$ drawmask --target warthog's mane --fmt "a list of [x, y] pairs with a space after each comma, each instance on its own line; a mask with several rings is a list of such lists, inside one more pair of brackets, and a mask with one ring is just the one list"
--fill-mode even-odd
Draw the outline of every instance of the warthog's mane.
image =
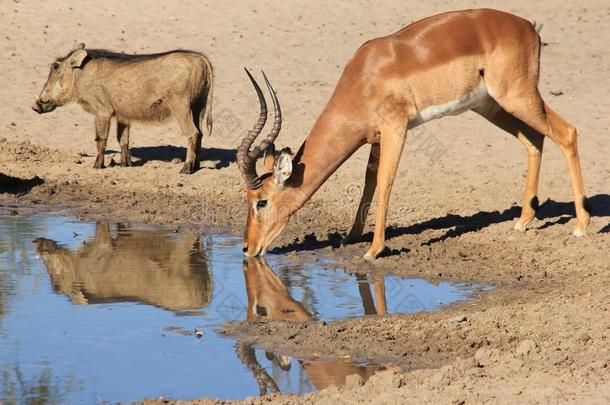
[[[126, 63], [139, 61], [152, 59], [175, 53], [197, 53], [193, 51], [179, 49], [157, 53], [147, 54], [129, 54], [111, 51], [104, 49], [86, 49], [87, 53], [87, 58], [85, 61], [97, 59], [109, 59], [118, 62]], [[64, 57], [58, 58], [57, 61], [62, 61], [69, 57], [71, 53]]]

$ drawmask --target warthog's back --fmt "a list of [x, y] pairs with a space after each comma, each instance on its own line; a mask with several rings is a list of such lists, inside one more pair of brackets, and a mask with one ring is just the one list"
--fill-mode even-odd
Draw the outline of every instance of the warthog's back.
[[155, 54], [139, 55], [131, 55], [96, 49], [87, 51], [90, 59], [84, 67], [79, 88], [81, 103], [86, 109], [95, 110], [94, 102], [102, 102], [104, 108], [107, 104], [120, 119], [126, 122], [135, 121], [157, 121], [167, 119], [171, 114], [170, 104], [178, 100], [193, 100], [204, 92], [211, 79], [212, 71], [211, 64], [204, 55], [193, 51], [178, 50]]

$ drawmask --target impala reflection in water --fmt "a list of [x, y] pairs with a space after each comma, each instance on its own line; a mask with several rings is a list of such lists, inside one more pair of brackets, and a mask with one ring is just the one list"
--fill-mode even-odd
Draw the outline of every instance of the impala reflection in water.
[[[244, 274], [248, 299], [247, 320], [265, 319], [291, 321], [308, 321], [314, 318], [302, 304], [291, 297], [287, 287], [271, 269], [263, 258], [248, 257], [244, 262]], [[372, 374], [384, 368], [376, 365], [358, 365], [343, 361], [311, 360], [298, 361], [307, 374], [310, 380], [318, 390], [334, 385], [343, 385], [348, 375], [359, 374], [365, 382]], [[249, 345], [242, 343], [237, 343], [238, 358], [250, 369], [259, 385], [261, 395], [279, 390], [277, 385], [264, 368], [260, 366], [253, 348]], [[291, 357], [267, 352], [265, 356], [282, 370], [290, 370], [292, 361]], [[364, 307], [372, 315], [371, 308], [375, 311], [375, 305], [371, 297], [368, 283], [358, 283]], [[385, 313], [385, 297], [380, 294], [380, 309], [380, 314]], [[383, 279], [376, 281], [377, 291], [382, 291]]]
[[68, 403], [131, 402], [147, 397], [186, 399], [205, 397], [237, 399], [272, 391], [301, 394], [344, 382], [347, 376], [358, 373], [364, 380], [384, 366], [328, 358], [298, 358], [271, 348], [266, 351], [219, 333], [227, 322], [241, 322], [259, 319], [291, 321], [334, 320], [367, 315], [435, 310], [440, 305], [466, 298], [473, 288], [445, 283], [431, 284], [423, 280], [346, 274], [343, 270], [326, 269], [334, 262], [321, 256], [318, 261], [309, 262], [282, 255], [270, 255], [266, 261], [253, 258], [244, 261], [240, 237], [214, 233], [203, 236], [197, 231], [187, 230], [174, 231], [137, 225], [84, 221], [54, 214], [3, 215], [0, 210], [0, 373], [0, 403]]

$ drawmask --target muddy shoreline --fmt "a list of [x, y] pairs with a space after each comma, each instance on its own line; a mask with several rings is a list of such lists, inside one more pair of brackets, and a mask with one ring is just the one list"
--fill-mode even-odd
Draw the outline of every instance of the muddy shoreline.
[[[283, 254], [300, 261], [317, 260], [319, 255], [332, 258], [348, 272], [387, 274], [421, 278], [431, 281], [471, 282], [496, 287], [492, 292], [482, 292], [474, 299], [451, 305], [439, 312], [359, 318], [323, 324], [318, 322], [294, 323], [276, 321], [231, 323], [226, 325], [223, 333], [260, 347], [302, 358], [351, 357], [397, 366], [374, 377], [362, 387], [358, 385], [334, 388], [293, 400], [299, 402], [315, 401], [328, 396], [357, 396], [353, 391], [376, 391], [387, 384], [395, 396], [391, 401], [402, 396], [406, 385], [428, 395], [424, 387], [439, 394], [458, 383], [475, 386], [491, 370], [504, 378], [515, 375], [527, 380], [536, 371], [587, 375], [580, 382], [602, 387], [608, 376], [608, 363], [600, 360], [598, 351], [607, 352], [607, 319], [609, 300], [604, 286], [610, 281], [607, 257], [582, 252], [603, 252], [608, 240], [607, 232], [599, 232], [583, 240], [562, 234], [565, 226], [550, 227], [550, 235], [535, 229], [523, 234], [514, 232], [509, 220], [488, 226], [493, 234], [481, 240], [474, 231], [457, 237], [435, 237], [441, 241], [429, 244], [430, 236], [408, 233], [390, 238], [390, 246], [397, 246], [399, 240], [410, 246], [409, 252], [389, 251], [387, 255], [371, 264], [360, 257], [369, 242], [340, 246], [341, 230], [327, 226], [338, 216], [338, 208], [314, 202], [304, 208], [305, 215], [317, 218], [316, 222], [291, 224], [270, 254]], [[202, 198], [193, 203], [194, 193], [135, 191], [123, 188], [112, 178], [122, 175], [119, 168], [111, 168], [103, 174], [106, 184], [99, 185], [94, 177], [79, 180], [77, 185], [49, 179], [29, 190], [18, 189], [18, 194], [0, 193], [1, 206], [35, 211], [40, 210], [60, 211], [85, 219], [107, 218], [175, 227], [197, 227], [203, 232], [214, 228], [220, 219], [225, 231], [238, 232], [243, 220], [239, 193], [228, 193], [212, 202]], [[60, 152], [36, 147], [34, 155], [54, 158]], [[577, 315], [586, 307], [589, 316], [600, 321], [594, 326]], [[198, 210], [205, 204], [214, 204], [219, 210]], [[0, 145], [24, 149], [5, 140]], [[488, 213], [491, 223], [502, 214]], [[271, 396], [281, 403], [286, 398]], [[552, 250], [555, 255], [539, 255]], [[183, 221], [185, 211], [190, 221]], [[348, 206], [343, 214], [350, 215]]]

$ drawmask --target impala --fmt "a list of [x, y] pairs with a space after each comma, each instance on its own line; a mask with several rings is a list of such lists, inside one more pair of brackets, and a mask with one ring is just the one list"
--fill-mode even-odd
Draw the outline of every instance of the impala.
[[[302, 303], [292, 298], [289, 289], [283, 282], [271, 269], [263, 258], [254, 258], [250, 257], [243, 261], [243, 268], [248, 299], [247, 316], [248, 321], [263, 319], [290, 321], [310, 321], [315, 318], [305, 307]], [[361, 366], [340, 360], [327, 360], [314, 359], [300, 361], [310, 380], [318, 390], [334, 385], [343, 385], [348, 375], [359, 374], [366, 380], [377, 371], [386, 367], [380, 366]], [[362, 277], [357, 276], [359, 293], [361, 298], [365, 315], [383, 315], [387, 313], [385, 291], [385, 285], [383, 277], [375, 278], [374, 283], [375, 300], [373, 297], [369, 283]], [[237, 344], [236, 351], [239, 359], [251, 370], [257, 381], [262, 396], [269, 391], [276, 392], [280, 390], [274, 380], [260, 364], [257, 359], [255, 350], [248, 344], [242, 342]], [[284, 370], [288, 370], [291, 366], [291, 357], [266, 352], [267, 358], [272, 358]]]
[[[556, 113], [542, 98], [538, 89], [541, 40], [533, 23], [514, 15], [492, 9], [479, 9], [445, 13], [420, 20], [391, 35], [371, 40], [362, 45], [347, 64], [331, 97], [296, 156], [287, 148], [276, 154], [273, 144], [281, 129], [281, 112], [278, 99], [268, 80], [264, 77], [272, 98], [275, 112], [275, 122], [270, 134], [257, 146], [251, 147], [265, 124], [267, 112], [264, 96], [253, 77], [247, 72], [258, 95], [261, 111], [256, 126], [243, 138], [236, 157], [247, 186], [248, 215], [243, 248], [249, 257], [263, 254], [285, 226], [290, 216], [304, 204], [340, 165], [365, 143], [371, 144], [364, 188], [355, 221], [345, 241], [355, 241], [362, 236], [369, 205], [377, 188], [378, 199], [373, 240], [365, 258], [374, 259], [383, 251], [385, 244], [385, 226], [390, 194], [408, 130], [433, 119], [473, 110], [495, 125], [512, 134], [524, 144], [529, 158], [523, 207], [514, 228], [523, 232], [538, 208], [537, 190], [544, 137], [548, 136], [558, 145], [566, 158], [572, 183], [577, 220], [574, 235], [583, 236], [590, 220], [578, 154], [576, 129]], [[256, 161], [262, 154], [268, 173], [258, 176], [256, 169]]]

